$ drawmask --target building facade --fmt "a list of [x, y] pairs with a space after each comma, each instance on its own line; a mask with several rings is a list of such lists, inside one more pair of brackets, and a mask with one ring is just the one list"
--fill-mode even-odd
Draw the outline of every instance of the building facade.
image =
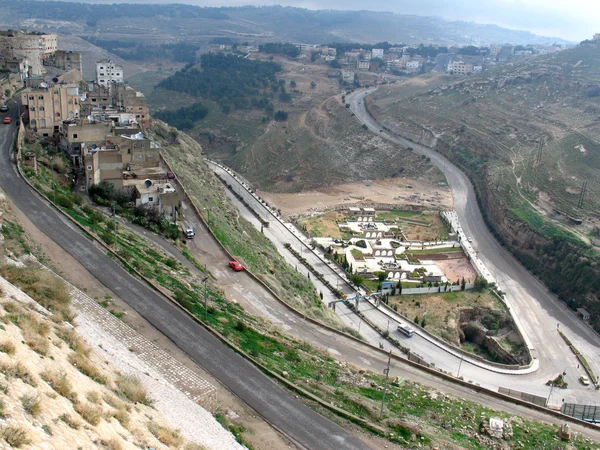
[[44, 60], [52, 55], [58, 49], [58, 40], [56, 34], [47, 34], [39, 32], [34, 32], [11, 30], [0, 31], [0, 56], [7, 58], [24, 58], [29, 62], [30, 75], [37, 76], [43, 75], [46, 71], [43, 66]]
[[115, 63], [111, 60], [101, 60], [96, 63], [96, 80], [98, 84], [105, 87], [109, 87], [113, 83], [122, 84], [124, 80], [123, 75], [123, 68]]
[[21, 92], [21, 101], [26, 111], [30, 128], [42, 136], [46, 137], [59, 132], [63, 120], [79, 118], [80, 114], [80, 100], [79, 87], [76, 85], [62, 85], [48, 86], [41, 82], [38, 88], [27, 88]]

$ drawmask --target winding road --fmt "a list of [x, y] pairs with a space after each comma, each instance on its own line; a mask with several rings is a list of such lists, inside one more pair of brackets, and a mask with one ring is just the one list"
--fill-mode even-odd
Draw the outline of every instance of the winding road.
[[192, 359], [211, 374], [249, 406], [301, 448], [327, 450], [338, 448], [364, 450], [369, 448], [348, 434], [341, 426], [322, 416], [295, 398], [252, 364], [227, 346], [166, 298], [130, 275], [118, 264], [106, 255], [106, 250], [98, 246], [85, 236], [66, 219], [35, 194], [19, 176], [11, 163], [11, 152], [16, 132], [16, 106], [12, 105], [13, 125], [5, 125], [0, 128], [0, 185], [8, 197], [31, 221], [35, 226], [72, 256], [104, 285], [114, 292], [164, 335], [170, 339]]
[[[585, 372], [557, 332], [557, 327], [566, 334], [586, 358], [595, 372], [600, 374], [600, 338], [589, 329], [512, 256], [509, 252], [498, 243], [487, 228], [478, 206], [472, 185], [464, 173], [445, 158], [431, 149], [409, 141], [386, 131], [371, 116], [365, 108], [365, 97], [375, 91], [375, 88], [351, 93], [347, 98], [356, 117], [374, 133], [384, 139], [404, 147], [412, 147], [416, 153], [428, 156], [432, 163], [444, 172], [452, 192], [455, 206], [461, 225], [467, 235], [472, 236], [482, 259], [504, 292], [513, 314], [519, 318], [533, 347], [533, 357], [538, 358], [540, 367], [537, 373], [512, 378], [512, 387], [541, 395], [547, 394], [549, 388], [533, 386], [532, 381], [542, 383], [565, 371], [570, 388], [566, 390], [555, 390], [550, 403], [559, 405], [562, 398], [588, 404], [600, 404], [600, 394], [596, 393], [589, 387], [582, 386], [577, 379]], [[471, 377], [477, 381], [478, 375], [473, 373]]]

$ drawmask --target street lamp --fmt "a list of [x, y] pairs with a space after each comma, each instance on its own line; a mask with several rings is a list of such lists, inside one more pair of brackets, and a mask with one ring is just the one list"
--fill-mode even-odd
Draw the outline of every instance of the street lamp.
[[207, 207], [203, 208], [203, 209], [207, 211], [208, 216], [207, 220], [207, 224], [210, 225], [210, 208]]

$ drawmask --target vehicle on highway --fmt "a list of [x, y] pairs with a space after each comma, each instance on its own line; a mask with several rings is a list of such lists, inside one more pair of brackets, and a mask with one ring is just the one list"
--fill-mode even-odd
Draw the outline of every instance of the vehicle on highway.
[[185, 222], [182, 226], [183, 232], [186, 238], [189, 239], [193, 239], [194, 235], [195, 237], [195, 232], [194, 227], [189, 224], [185, 224]]
[[5, 117], [4, 120], [4, 124], [11, 124], [12, 122], [12, 118], [10, 117]]
[[241, 264], [237, 261], [230, 261], [229, 263], [229, 267], [231, 267], [234, 271], [238, 272], [239, 271], [243, 271], [244, 269], [243, 265]]
[[8, 112], [9, 109], [7, 105], [4, 105], [0, 106], [0, 112]]
[[471, 242], [469, 243], [473, 242], [473, 238], [472, 237], [469, 237], [467, 238], [468, 242]]
[[403, 334], [410, 338], [411, 337], [414, 335], [414, 331], [409, 327], [405, 325], [398, 325], [397, 330]]
[[580, 378], [580, 382], [584, 385], [586, 386], [590, 384], [589, 379], [587, 376], [583, 375]]

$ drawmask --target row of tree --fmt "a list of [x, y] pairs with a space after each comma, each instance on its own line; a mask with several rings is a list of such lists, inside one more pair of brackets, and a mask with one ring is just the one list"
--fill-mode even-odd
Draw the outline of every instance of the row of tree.
[[282, 54], [291, 57], [295, 57], [299, 56], [301, 52], [299, 48], [295, 45], [290, 43], [267, 43], [259, 45], [259, 51], [264, 53], [277, 54]]

